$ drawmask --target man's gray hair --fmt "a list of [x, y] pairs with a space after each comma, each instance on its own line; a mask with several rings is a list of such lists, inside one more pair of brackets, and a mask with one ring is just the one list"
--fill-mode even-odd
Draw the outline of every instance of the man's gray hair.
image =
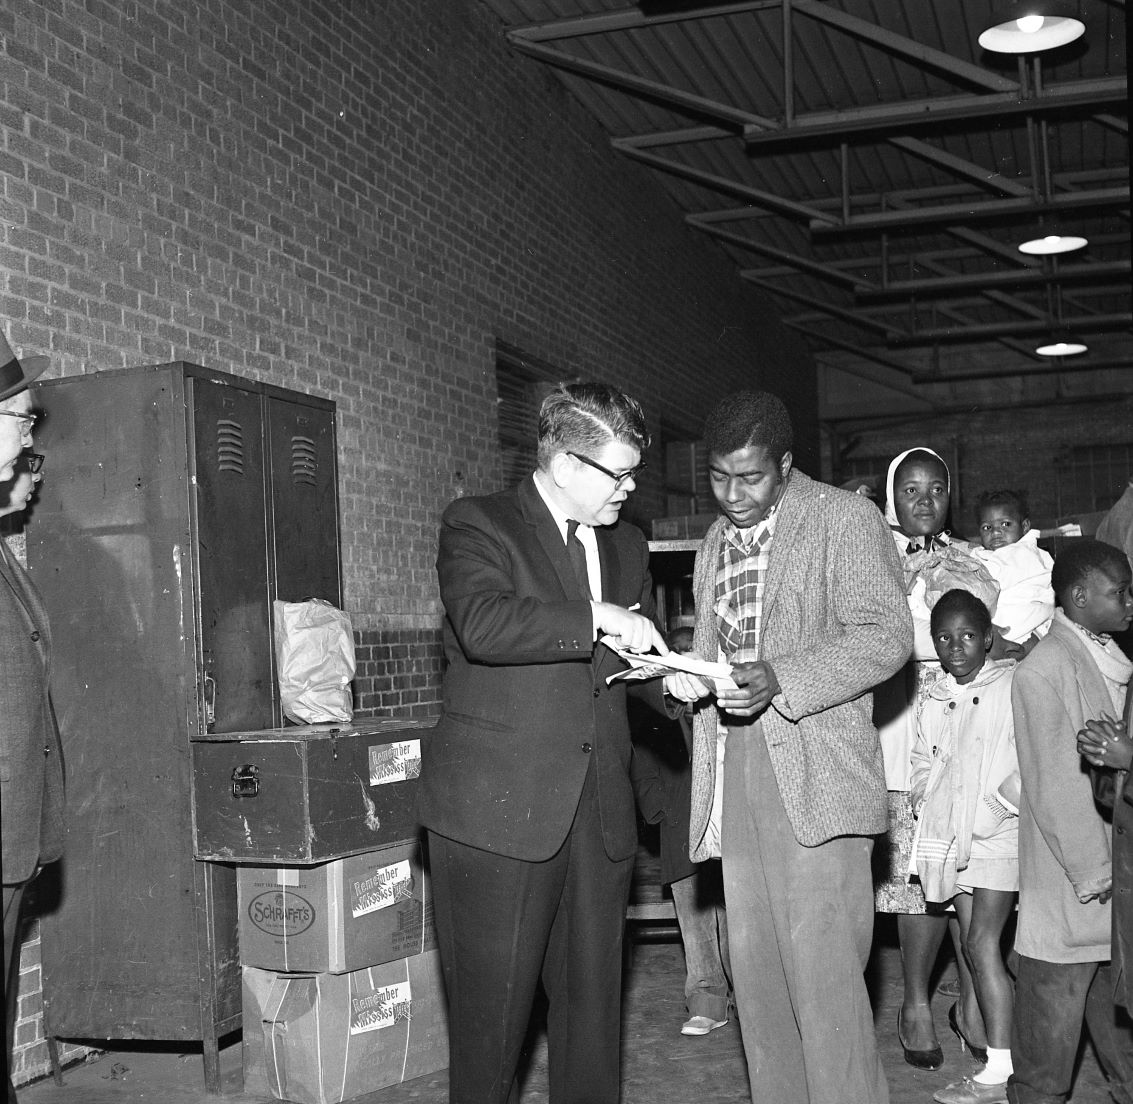
[[650, 444], [650, 435], [641, 406], [636, 400], [607, 385], [594, 383], [561, 384], [544, 399], [540, 409], [537, 458], [539, 467], [545, 471], [556, 453], [569, 451], [592, 457], [612, 440], [631, 446], [643, 453]]

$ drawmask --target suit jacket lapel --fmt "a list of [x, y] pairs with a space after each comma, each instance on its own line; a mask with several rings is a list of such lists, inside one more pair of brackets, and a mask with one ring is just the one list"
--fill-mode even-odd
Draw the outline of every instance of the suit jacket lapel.
[[604, 601], [617, 602], [621, 576], [620, 565], [612, 535], [608, 528], [598, 527], [595, 531], [599, 553], [602, 583], [602, 597]]
[[581, 598], [581, 591], [568, 554], [562, 533], [534, 484], [534, 478], [530, 476], [519, 484], [517, 491], [521, 511], [525, 519], [533, 528], [536, 536], [554, 568], [557, 577], [567, 598]]
[[766, 617], [777, 596], [786, 573], [791, 565], [791, 559], [785, 550], [792, 547], [803, 516], [803, 509], [800, 500], [801, 482], [797, 478], [797, 473], [792, 471], [778, 508], [763, 601], [762, 622], [766, 626]]
[[1097, 715], [1102, 712], [1112, 712], [1112, 702], [1105, 680], [1091, 655], [1087, 642], [1075, 628], [1061, 623], [1056, 619], [1051, 626], [1051, 631], [1065, 640], [1076, 670], [1075, 680], [1080, 688], [1081, 697], [1085, 700], [1087, 714]]
[[[595, 531], [599, 553], [602, 582], [602, 601], [619, 603], [619, 590], [621, 573], [619, 559], [611, 532], [608, 528], [597, 527]], [[602, 646], [595, 649], [595, 681], [605, 676], [605, 667], [614, 664], [614, 655], [608, 648]]]

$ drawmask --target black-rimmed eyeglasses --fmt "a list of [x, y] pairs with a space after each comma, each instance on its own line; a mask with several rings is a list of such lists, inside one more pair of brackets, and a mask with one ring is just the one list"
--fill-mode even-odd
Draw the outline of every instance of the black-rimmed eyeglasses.
[[628, 479], [635, 479], [647, 467], [646, 462], [643, 461], [633, 468], [617, 473], [588, 457], [568, 450], [567, 454], [584, 464], [589, 466], [601, 472], [613, 480], [615, 489], [620, 489]]
[[30, 433], [34, 426], [40, 415], [35, 413], [20, 411], [0, 410], [0, 415], [12, 417], [20, 419], [22, 424], [20, 428], [23, 433]]
[[38, 474], [43, 468], [45, 461], [45, 455], [32, 452], [25, 452], [21, 454], [20, 460], [22, 464], [30, 474]]

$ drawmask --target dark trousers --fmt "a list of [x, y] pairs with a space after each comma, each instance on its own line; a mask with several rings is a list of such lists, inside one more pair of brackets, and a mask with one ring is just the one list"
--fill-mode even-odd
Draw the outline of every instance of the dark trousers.
[[539, 979], [548, 997], [549, 1080], [551, 1104], [616, 1104], [620, 1096], [620, 1056], [622, 939], [634, 858], [612, 861], [604, 849], [594, 772], [591, 768], [569, 836], [557, 854], [545, 862], [528, 862], [471, 847], [429, 832], [429, 852], [438, 940], [449, 1011], [450, 1055], [450, 1104], [503, 1104], [518, 1097], [514, 1081]]
[[20, 909], [27, 882], [13, 885], [4, 884], [2, 888], [3, 926], [3, 963], [5, 1027], [4, 1036], [4, 1063], [8, 1104], [16, 1104], [16, 1095], [11, 1079], [15, 1023], [17, 1015], [20, 951]]
[[1014, 1072], [1008, 1082], [1007, 1095], [1011, 1104], [1064, 1104], [1070, 1093], [1083, 1024], [1088, 1030], [1114, 1100], [1126, 1104], [1133, 1104], [1133, 1024], [1123, 1010], [1115, 1007], [1111, 963], [1052, 963], [1019, 955], [1011, 1049]]

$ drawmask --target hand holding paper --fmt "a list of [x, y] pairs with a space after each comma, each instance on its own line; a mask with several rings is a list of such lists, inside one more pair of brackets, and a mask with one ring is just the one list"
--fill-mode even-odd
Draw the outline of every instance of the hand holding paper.
[[689, 705], [713, 693], [713, 683], [706, 677], [702, 678], [686, 672], [677, 671], [664, 676], [664, 687], [666, 694]]
[[731, 669], [734, 679], [733, 689], [723, 690], [719, 696], [719, 707], [737, 716], [756, 716], [768, 707], [772, 699], [780, 690], [778, 680], [770, 664], [765, 661], [738, 663]]
[[663, 638], [653, 622], [638, 612], [608, 602], [594, 602], [595, 623], [604, 640], [612, 640], [615, 650], [623, 649], [633, 653], [643, 653], [655, 650], [663, 655], [669, 651]]
[[636, 680], [660, 677], [677, 672], [683, 672], [693, 676], [718, 690], [727, 687], [736, 688], [731, 676], [731, 669], [728, 664], [709, 662], [688, 654], [672, 652], [662, 655], [643, 655], [621, 648], [618, 641], [605, 635], [599, 641], [608, 647], [629, 665], [629, 669], [612, 675], [607, 680], [608, 684], [619, 679]]

